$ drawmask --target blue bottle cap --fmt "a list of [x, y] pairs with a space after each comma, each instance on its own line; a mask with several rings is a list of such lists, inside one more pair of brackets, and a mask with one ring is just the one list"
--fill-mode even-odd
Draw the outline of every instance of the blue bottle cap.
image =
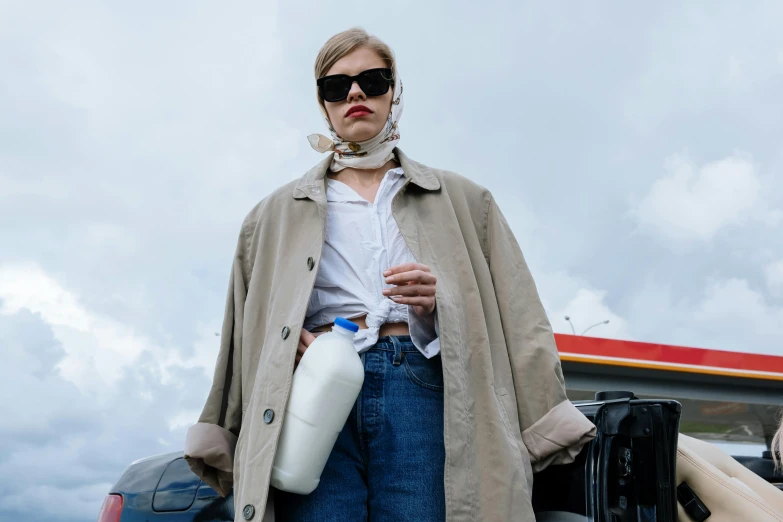
[[334, 324], [341, 327], [353, 332], [358, 332], [359, 328], [357, 324], [343, 318], [339, 317], [335, 319]]

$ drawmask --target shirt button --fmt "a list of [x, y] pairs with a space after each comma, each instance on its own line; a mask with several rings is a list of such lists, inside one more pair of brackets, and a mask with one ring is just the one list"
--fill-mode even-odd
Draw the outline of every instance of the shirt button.
[[264, 417], [263, 417], [265, 424], [269, 424], [273, 421], [274, 417], [274, 411], [271, 409], [267, 409], [264, 413]]
[[252, 519], [255, 513], [255, 509], [253, 505], [247, 504], [243, 509], [242, 513], [245, 520], [249, 520]]
[[313, 257], [309, 257], [307, 261], [307, 265], [310, 271], [312, 271], [315, 265], [315, 263]]
[[285, 326], [282, 330], [281, 335], [283, 340], [287, 339], [290, 333], [290, 331], [289, 327]]

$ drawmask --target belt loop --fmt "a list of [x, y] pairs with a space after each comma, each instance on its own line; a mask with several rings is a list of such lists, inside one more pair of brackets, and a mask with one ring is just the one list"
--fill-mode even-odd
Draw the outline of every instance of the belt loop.
[[398, 366], [402, 363], [402, 347], [400, 342], [397, 336], [390, 336], [390, 338], [394, 347], [394, 354], [393, 365]]

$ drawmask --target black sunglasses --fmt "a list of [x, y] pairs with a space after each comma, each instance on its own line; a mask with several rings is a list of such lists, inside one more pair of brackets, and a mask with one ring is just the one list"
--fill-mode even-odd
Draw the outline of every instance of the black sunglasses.
[[355, 76], [351, 76], [343, 74], [325, 76], [317, 80], [317, 84], [321, 98], [325, 101], [330, 102], [338, 102], [346, 99], [354, 82], [357, 82], [362, 91], [368, 96], [380, 96], [386, 94], [394, 80], [391, 68], [377, 68], [364, 71]]

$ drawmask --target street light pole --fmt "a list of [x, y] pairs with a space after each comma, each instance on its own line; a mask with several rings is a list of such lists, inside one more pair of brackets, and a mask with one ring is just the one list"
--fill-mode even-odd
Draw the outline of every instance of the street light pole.
[[584, 336], [585, 333], [591, 329], [598, 326], [602, 325], [609, 324], [610, 321], [608, 320], [604, 320], [589, 327], [583, 331], [581, 335]]
[[569, 324], [572, 330], [573, 335], [576, 335], [574, 327], [569, 316], [565, 316], [565, 319]]

